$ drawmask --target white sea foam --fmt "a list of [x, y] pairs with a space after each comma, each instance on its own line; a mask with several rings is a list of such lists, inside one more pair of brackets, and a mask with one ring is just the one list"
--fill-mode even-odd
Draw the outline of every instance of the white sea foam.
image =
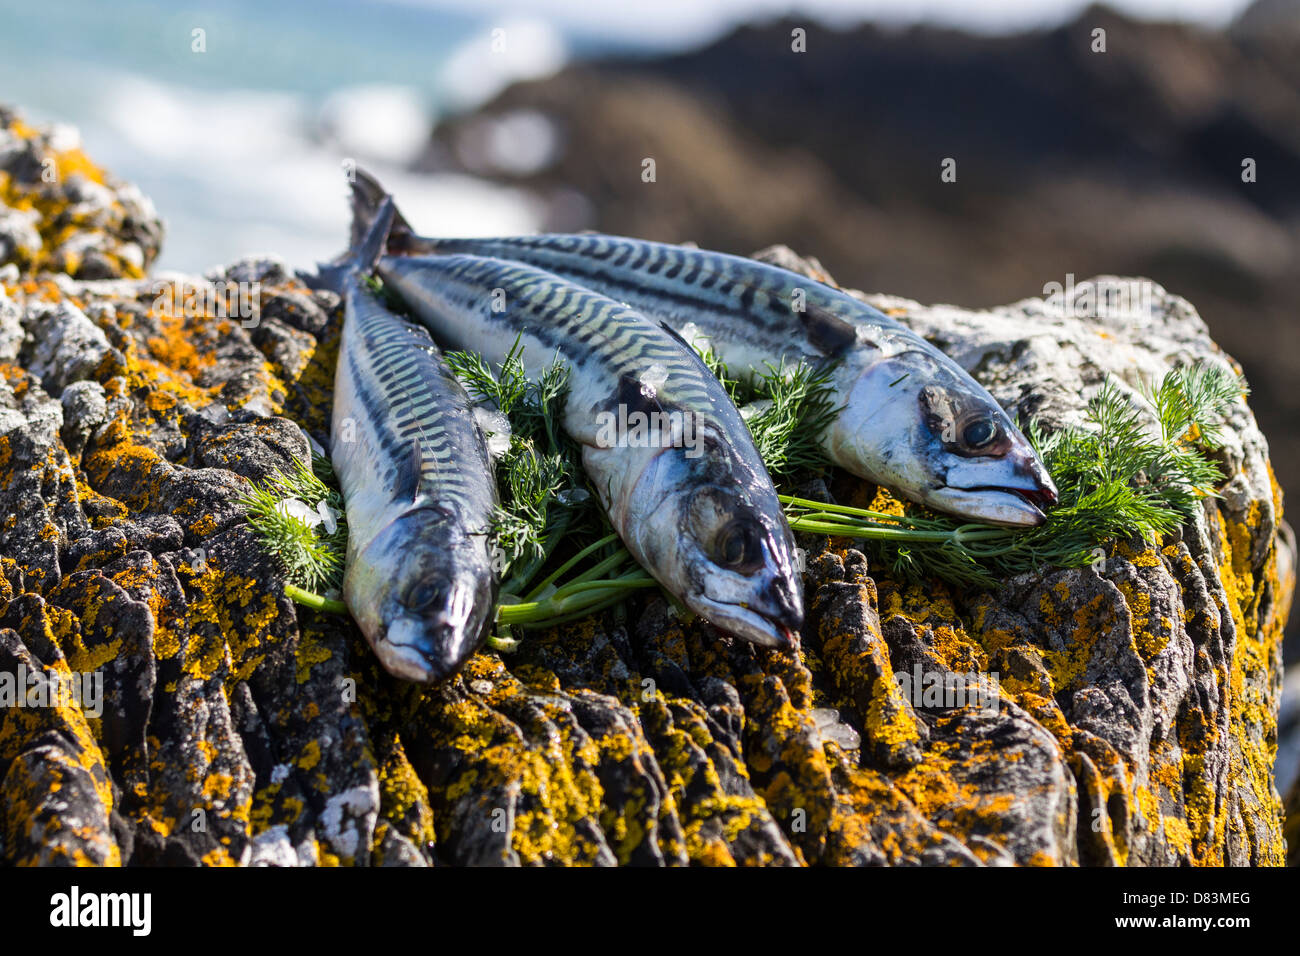
[[[170, 226], [159, 266], [194, 271], [270, 249], [298, 269], [337, 256], [348, 230], [344, 161], [365, 163], [399, 198], [403, 212], [423, 231], [448, 235], [518, 234], [537, 230], [541, 204], [525, 192], [458, 175], [414, 175], [392, 162], [415, 141], [392, 136], [363, 152], [368, 134], [360, 102], [386, 102], [386, 124], [402, 114], [413, 116], [416, 93], [372, 90], [336, 100], [326, 130], [317, 123], [319, 110], [303, 95], [249, 90], [213, 91], [166, 86], [139, 76], [113, 74], [98, 85], [98, 112], [109, 142], [121, 144], [102, 160], [151, 195]], [[429, 126], [424, 118], [421, 141]]]
[[407, 86], [373, 84], [342, 89], [330, 95], [320, 109], [321, 126], [344, 152], [366, 160], [379, 160], [395, 164], [406, 164], [416, 159], [429, 140], [432, 126], [432, 104], [415, 89]]
[[439, 74], [439, 95], [448, 107], [458, 111], [472, 108], [490, 99], [513, 82], [540, 78], [556, 72], [567, 60], [566, 44], [559, 30], [545, 21], [530, 17], [517, 17], [503, 20], [488, 27], [478, 35], [462, 43], [447, 60]]

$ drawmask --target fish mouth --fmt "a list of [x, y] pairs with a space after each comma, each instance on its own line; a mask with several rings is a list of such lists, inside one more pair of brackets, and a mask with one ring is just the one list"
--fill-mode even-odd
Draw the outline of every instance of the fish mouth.
[[792, 611], [775, 616], [766, 615], [748, 607], [718, 602], [705, 598], [697, 600], [698, 607], [693, 608], [701, 617], [725, 632], [761, 646], [786, 650], [797, 646], [798, 633], [803, 624], [802, 615]]
[[925, 503], [958, 516], [992, 524], [1015, 527], [1030, 527], [1042, 525], [1047, 519], [1046, 511], [1060, 501], [1057, 488], [1040, 460], [1030, 449], [1017, 449], [1000, 461], [979, 463], [966, 463], [948, 470], [945, 484], [929, 490], [924, 496]]
[[374, 643], [375, 652], [387, 670], [398, 678], [425, 684], [436, 683], [454, 674], [474, 650], [476, 644], [468, 627], [431, 624], [419, 618], [401, 617], [391, 623], [382, 638]]
[[945, 487], [931, 491], [926, 502], [952, 514], [988, 523], [1013, 527], [1032, 527], [1042, 525], [1047, 519], [1046, 510], [1058, 503], [1059, 498], [1054, 486], [1047, 484], [1029, 488], [1011, 488], [1004, 486], [976, 486], [968, 488]]
[[1044, 512], [1048, 509], [1055, 506], [1059, 503], [1059, 493], [1050, 481], [1045, 484], [1032, 489], [1007, 489], [1023, 498], [1035, 507]]
[[404, 680], [427, 684], [436, 682], [446, 676], [450, 670], [430, 660], [426, 655], [413, 645], [393, 643], [386, 639], [376, 644], [376, 653], [387, 670], [394, 676]]

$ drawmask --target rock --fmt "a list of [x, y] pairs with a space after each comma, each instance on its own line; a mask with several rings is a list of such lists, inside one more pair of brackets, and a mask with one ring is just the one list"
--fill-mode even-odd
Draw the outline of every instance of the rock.
[[75, 382], [64, 389], [61, 399], [64, 420], [63, 437], [65, 444], [71, 451], [80, 452], [93, 431], [109, 420], [108, 405], [104, 389], [98, 382], [84, 380]]
[[97, 326], [72, 302], [64, 300], [54, 305], [38, 302], [31, 305], [24, 316], [24, 324], [30, 336], [31, 346], [20, 356], [21, 364], [41, 381], [42, 386], [53, 395], [60, 395], [64, 387], [93, 373], [104, 360], [111, 348], [104, 332]]
[[2, 285], [0, 285], [0, 362], [12, 362], [17, 359], [23, 342], [24, 332], [21, 320], [22, 312], [6, 293]]
[[195, 462], [203, 467], [224, 468], [253, 481], [265, 481], [277, 471], [288, 473], [296, 462], [311, 462], [311, 451], [302, 429], [288, 419], [277, 417], [269, 417], [213, 429], [206, 427], [206, 421], [196, 422], [194, 428]]
[[0, 264], [11, 262], [34, 273], [46, 268], [89, 280], [142, 275], [161, 247], [163, 226], [152, 204], [135, 186], [124, 184], [94, 165], [79, 147], [79, 137], [67, 135], [67, 128], [39, 129], [26, 124], [11, 111], [0, 106]]
[[[112, 789], [110, 778], [88, 722], [80, 707], [16, 706], [6, 701], [5, 730], [22, 736], [5, 747], [0, 785], [0, 806], [4, 810], [0, 826], [0, 842], [7, 863], [29, 865], [118, 865], [121, 861], [119, 846], [111, 831]], [[28, 675], [68, 674], [67, 662], [59, 650], [46, 643], [37, 652], [28, 647], [13, 629], [0, 629], [0, 675], [25, 675], [24, 692], [35, 684]]]
[[[145, 279], [7, 281], [6, 299], [23, 319], [19, 364], [0, 365], [0, 683], [39, 671], [101, 681], [100, 706], [0, 707], [0, 856], [5, 862], [169, 865], [1069, 865], [1282, 864], [1286, 853], [1282, 802], [1274, 784], [1283, 629], [1294, 585], [1294, 561], [1264, 440], [1244, 400], [1231, 409], [1223, 489], [1186, 528], [1158, 543], [1119, 541], [1098, 567], [1027, 574], [985, 594], [893, 578], [843, 542], [805, 535], [807, 624], [797, 651], [763, 650], [677, 616], [660, 597], [542, 633], [528, 632], [516, 653], [479, 652], [456, 679], [428, 689], [386, 675], [349, 619], [301, 609], [285, 598], [283, 572], [249, 529], [237, 500], [253, 482], [308, 456], [308, 439], [325, 440], [341, 315], [338, 298], [310, 291], [283, 264], [261, 258], [201, 277], [169, 276], [160, 285], [208, 290], [232, 282], [258, 286], [253, 316], [222, 314], [221, 296], [169, 297]], [[1130, 388], [1180, 362], [1231, 363], [1188, 302], [1149, 285], [1149, 311], [1124, 319], [1088, 317], [1037, 299], [983, 312], [869, 297], [954, 355], [1014, 411], [1056, 423], [1074, 420], [1108, 373]], [[888, 504], [888, 493], [842, 475], [806, 484], [804, 494]], [[778, 248], [763, 255], [825, 278], [820, 267]], [[930, 675], [961, 696], [930, 698], [916, 691]]]
[[17, 210], [0, 206], [0, 261], [6, 262], [19, 260], [30, 261], [37, 258], [42, 248], [42, 239], [35, 225], [41, 220], [39, 214], [34, 210]]
[[1293, 0], [1255, 0], [1240, 12], [1230, 26], [1231, 34], [1244, 38], [1267, 39], [1271, 37], [1284, 36], [1292, 36], [1300, 34], [1300, 5]]
[[289, 281], [293, 273], [287, 264], [280, 258], [273, 256], [251, 256], [241, 259], [227, 267], [211, 270], [206, 277], [211, 281], [223, 281], [237, 283], [283, 285]]

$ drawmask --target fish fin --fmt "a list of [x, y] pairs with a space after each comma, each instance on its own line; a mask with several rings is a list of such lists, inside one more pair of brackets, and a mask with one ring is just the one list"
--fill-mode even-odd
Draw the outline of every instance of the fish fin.
[[396, 463], [396, 477], [393, 490], [394, 500], [408, 502], [413, 504], [418, 501], [423, 464], [423, 456], [418, 436], [412, 442], [407, 454], [399, 457]]
[[369, 216], [364, 229], [358, 230], [355, 223], [349, 249], [345, 254], [330, 264], [319, 266], [316, 277], [307, 279], [312, 288], [326, 288], [341, 293], [346, 279], [354, 273], [368, 274], [372, 272], [383, 254], [396, 211], [391, 197], [385, 197], [376, 210]]
[[[356, 242], [389, 194], [373, 175], [361, 167], [356, 167], [352, 172], [352, 227], [353, 241]], [[394, 207], [393, 223], [388, 235], [385, 252], [392, 254], [432, 254], [437, 251], [435, 242], [416, 235], [406, 218]]]
[[660, 322], [661, 328], [665, 331], [675, 340], [689, 351], [693, 355], [698, 355], [696, 349], [689, 343], [673, 328], [665, 322]]
[[391, 197], [386, 197], [379, 207], [368, 229], [358, 242], [354, 243], [349, 257], [351, 268], [368, 273], [373, 271], [384, 253], [388, 236], [395, 220], [396, 208]]
[[826, 309], [808, 302], [802, 311], [796, 311], [812, 345], [825, 355], [832, 356], [837, 354], [857, 340], [857, 326]]

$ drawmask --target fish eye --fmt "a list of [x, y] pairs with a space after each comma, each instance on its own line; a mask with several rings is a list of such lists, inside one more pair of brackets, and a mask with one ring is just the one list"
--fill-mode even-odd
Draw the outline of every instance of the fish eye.
[[970, 423], [963, 430], [963, 442], [970, 448], [981, 448], [992, 442], [998, 432], [994, 423], [989, 419], [983, 418]]
[[763, 565], [763, 557], [762, 536], [755, 522], [742, 519], [734, 519], [722, 528], [715, 540], [715, 559], [720, 566], [744, 574], [752, 574]]
[[435, 579], [419, 582], [409, 590], [403, 601], [405, 607], [413, 611], [422, 611], [433, 605], [444, 592], [443, 582]]

